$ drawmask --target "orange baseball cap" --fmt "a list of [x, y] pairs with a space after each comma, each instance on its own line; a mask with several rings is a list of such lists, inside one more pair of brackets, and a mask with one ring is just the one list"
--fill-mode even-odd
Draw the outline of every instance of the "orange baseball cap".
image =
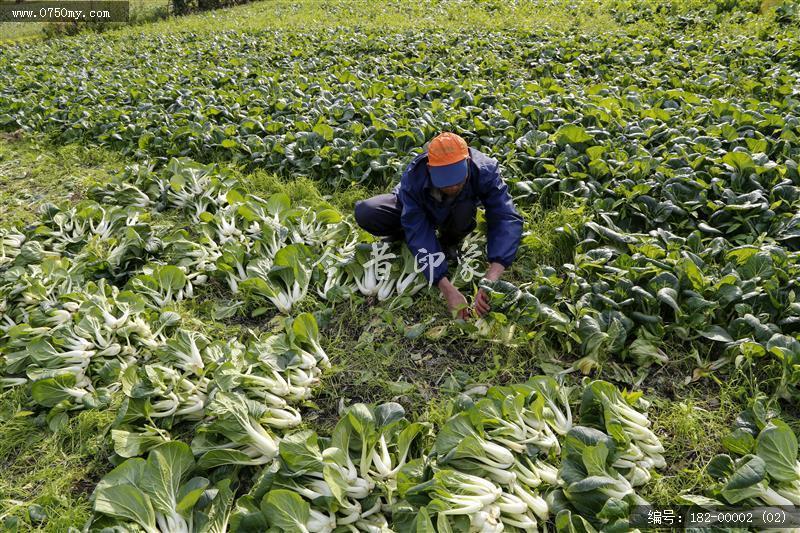
[[428, 148], [428, 167], [433, 185], [438, 188], [449, 187], [463, 182], [467, 178], [469, 150], [466, 141], [458, 135], [450, 132], [444, 132], [432, 139]]

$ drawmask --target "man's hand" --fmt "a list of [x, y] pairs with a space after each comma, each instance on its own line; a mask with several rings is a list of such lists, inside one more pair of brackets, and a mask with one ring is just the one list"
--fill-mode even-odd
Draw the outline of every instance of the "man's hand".
[[491, 308], [489, 303], [489, 299], [488, 295], [485, 290], [479, 289], [476, 295], [474, 306], [474, 311], [479, 317], [483, 317], [487, 313], [489, 312]]
[[446, 301], [448, 309], [456, 318], [466, 319], [468, 315], [468, 306], [467, 301], [463, 294], [451, 283], [446, 276], [439, 281], [438, 286], [442, 294]]
[[[479, 289], [476, 295], [474, 306], [475, 313], [480, 317], [482, 317], [489, 312], [491, 308], [488, 295], [484, 289]], [[491, 263], [484, 278], [491, 281], [495, 281], [500, 278], [505, 269], [501, 263]]]

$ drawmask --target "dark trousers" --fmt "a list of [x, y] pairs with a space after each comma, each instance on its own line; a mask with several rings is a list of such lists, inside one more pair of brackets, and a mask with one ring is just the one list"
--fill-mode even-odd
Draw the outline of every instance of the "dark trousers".
[[[400, 218], [401, 212], [395, 193], [376, 195], [368, 199], [356, 202], [355, 207], [355, 220], [365, 230], [375, 236], [384, 237], [390, 240], [405, 240]], [[459, 244], [476, 226], [476, 218], [477, 206], [468, 199], [454, 202], [448, 215], [444, 222], [437, 227], [439, 233], [438, 238], [442, 248]]]

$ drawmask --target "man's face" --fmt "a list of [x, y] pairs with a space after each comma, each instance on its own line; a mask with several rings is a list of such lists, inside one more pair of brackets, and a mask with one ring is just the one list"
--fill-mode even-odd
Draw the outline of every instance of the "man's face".
[[466, 180], [465, 180], [460, 183], [452, 186], [441, 188], [440, 191], [445, 195], [449, 197], [453, 197], [458, 195], [464, 187]]
[[458, 195], [464, 187], [466, 183], [469, 176], [468, 171], [461, 183], [451, 186], [439, 189], [441, 193], [448, 197], [454, 197]]

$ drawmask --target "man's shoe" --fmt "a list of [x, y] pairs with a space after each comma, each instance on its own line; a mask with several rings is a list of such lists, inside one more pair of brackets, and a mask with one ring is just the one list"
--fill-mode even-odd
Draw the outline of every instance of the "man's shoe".
[[459, 263], [460, 261], [459, 244], [451, 244], [449, 245], [443, 245], [443, 249], [447, 262], [452, 265]]

